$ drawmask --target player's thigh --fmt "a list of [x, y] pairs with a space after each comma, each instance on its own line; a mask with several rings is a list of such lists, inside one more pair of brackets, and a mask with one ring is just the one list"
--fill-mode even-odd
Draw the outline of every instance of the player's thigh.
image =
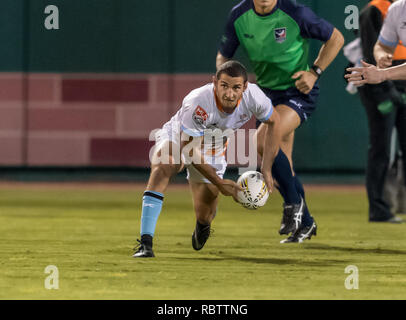
[[280, 121], [281, 143], [281, 148], [288, 158], [291, 163], [292, 161], [292, 153], [294, 141], [294, 133], [296, 129], [300, 126], [301, 122], [300, 117], [296, 111], [288, 106], [282, 104], [275, 107], [280, 116]]
[[151, 171], [147, 186], [147, 190], [148, 189], [159, 191], [165, 191], [171, 177], [175, 175], [182, 170], [183, 166], [180, 156], [176, 154], [178, 149], [174, 142], [169, 141], [163, 141], [163, 142], [156, 145], [151, 156]]
[[155, 145], [151, 157], [151, 168], [164, 165], [169, 165], [174, 168], [175, 168], [179, 171], [183, 169], [183, 163], [181, 155], [180, 148], [179, 144], [169, 140], [165, 140]]
[[[289, 128], [285, 129], [282, 129], [285, 134], [282, 134], [283, 136], [281, 140], [281, 144], [280, 146], [283, 151], [287, 156], [290, 161], [291, 161], [294, 142], [294, 140], [295, 130], [294, 125], [289, 127], [288, 123], [284, 126]], [[262, 156], [263, 151], [264, 147], [264, 143], [267, 126], [265, 124], [261, 124], [258, 128], [255, 134], [254, 139], [257, 143], [257, 147], [258, 153]], [[300, 123], [300, 117], [299, 119], [299, 125]], [[289, 129], [292, 128], [294, 129]]]
[[296, 130], [300, 125], [301, 124], [301, 120], [299, 115], [295, 110], [290, 107], [286, 105], [280, 104], [275, 107], [280, 117], [280, 125], [279, 125], [282, 138], [282, 140], [286, 139], [289, 140], [289, 138], [290, 134]]
[[193, 204], [197, 219], [203, 222], [205, 221], [209, 223], [213, 219], [217, 209], [219, 191], [217, 187], [210, 183], [203, 183], [189, 182], [191, 189], [193, 197]]
[[[282, 104], [275, 106], [275, 108], [280, 116], [280, 121], [279, 125], [282, 142], [292, 143], [294, 138], [294, 131], [300, 126], [301, 122], [300, 117], [296, 111], [288, 106]], [[259, 146], [264, 140], [265, 138], [266, 129], [266, 125], [262, 124], [258, 128], [256, 134], [257, 142]]]

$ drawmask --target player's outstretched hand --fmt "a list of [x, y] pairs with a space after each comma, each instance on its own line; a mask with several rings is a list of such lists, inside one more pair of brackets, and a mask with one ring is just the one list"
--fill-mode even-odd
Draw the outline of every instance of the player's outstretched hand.
[[235, 201], [238, 202], [237, 193], [239, 191], [243, 191], [243, 188], [238, 185], [237, 183], [232, 180], [227, 179], [223, 179], [220, 185], [218, 185], [219, 190], [223, 195], [228, 196], [232, 196]]
[[379, 69], [375, 66], [367, 63], [361, 60], [363, 67], [359, 67], [347, 68], [347, 71], [352, 73], [344, 75], [348, 82], [352, 82], [356, 86], [360, 86], [368, 83], [371, 84], [377, 84], [385, 81], [384, 72], [382, 69]]
[[297, 89], [301, 92], [308, 95], [313, 88], [318, 78], [316, 75], [309, 71], [300, 71], [295, 73], [291, 78], [297, 80], [295, 83]]

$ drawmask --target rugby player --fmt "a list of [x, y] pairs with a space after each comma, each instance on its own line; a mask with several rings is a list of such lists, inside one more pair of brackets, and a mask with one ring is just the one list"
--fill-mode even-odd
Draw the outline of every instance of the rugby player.
[[[181, 109], [163, 127], [157, 134], [155, 147], [151, 161], [151, 171], [147, 187], [143, 197], [140, 233], [141, 239], [133, 257], [154, 257], [153, 246], [153, 239], [158, 218], [160, 214], [164, 197], [164, 193], [169, 183], [170, 178], [178, 173], [185, 163], [187, 170], [187, 178], [191, 188], [196, 219], [196, 226], [192, 236], [192, 245], [195, 250], [199, 250], [203, 248], [210, 234], [211, 224], [216, 214], [219, 193], [228, 196], [232, 196], [236, 201], [236, 192], [242, 189], [233, 181], [222, 178], [227, 166], [223, 143], [228, 137], [218, 137], [221, 141], [220, 148], [211, 151], [212, 141], [212, 130], [218, 129], [225, 133], [227, 129], [235, 130], [243, 126], [253, 116], [264, 124], [264, 155], [261, 166], [262, 172], [269, 191], [272, 191], [273, 183], [271, 169], [275, 157], [279, 150], [280, 143], [279, 124], [279, 115], [274, 110], [271, 100], [254, 84], [248, 83], [246, 68], [237, 61], [229, 61], [218, 68], [216, 74], [213, 78], [213, 82], [191, 92], [184, 98]], [[193, 151], [193, 156], [188, 164], [189, 151]], [[167, 154], [168, 161], [162, 161]], [[205, 139], [207, 134], [209, 139]]]

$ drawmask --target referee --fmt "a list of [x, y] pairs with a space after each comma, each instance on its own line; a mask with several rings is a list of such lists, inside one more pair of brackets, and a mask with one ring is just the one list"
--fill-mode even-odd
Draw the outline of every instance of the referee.
[[[344, 43], [344, 39], [342, 35], [332, 24], [318, 16], [309, 8], [291, 0], [243, 0], [232, 9], [229, 15], [216, 58], [217, 69], [225, 62], [233, 57], [238, 47], [244, 48], [256, 75], [257, 83], [263, 91], [271, 100], [280, 116], [281, 149], [275, 159], [272, 174], [278, 184], [278, 188], [284, 200], [282, 221], [279, 234], [292, 234], [287, 238], [280, 243], [301, 243], [305, 240], [310, 240], [312, 235], [316, 235], [317, 225], [306, 204], [304, 188], [293, 168], [292, 154], [294, 142], [295, 130], [310, 118], [316, 107], [319, 91], [318, 81], [323, 72], [334, 60]], [[316, 59], [309, 66], [309, 39], [316, 39], [323, 43]], [[262, 141], [265, 133], [265, 126], [261, 125], [257, 129], [258, 141]], [[257, 149], [261, 154], [261, 146]]]

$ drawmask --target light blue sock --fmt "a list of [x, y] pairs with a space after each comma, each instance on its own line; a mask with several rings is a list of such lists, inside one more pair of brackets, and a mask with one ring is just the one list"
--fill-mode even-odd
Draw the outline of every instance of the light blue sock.
[[158, 218], [160, 214], [162, 207], [164, 197], [161, 193], [153, 191], [145, 191], [143, 198], [142, 212], [141, 223], [141, 236], [147, 234], [153, 237], [155, 230]]

